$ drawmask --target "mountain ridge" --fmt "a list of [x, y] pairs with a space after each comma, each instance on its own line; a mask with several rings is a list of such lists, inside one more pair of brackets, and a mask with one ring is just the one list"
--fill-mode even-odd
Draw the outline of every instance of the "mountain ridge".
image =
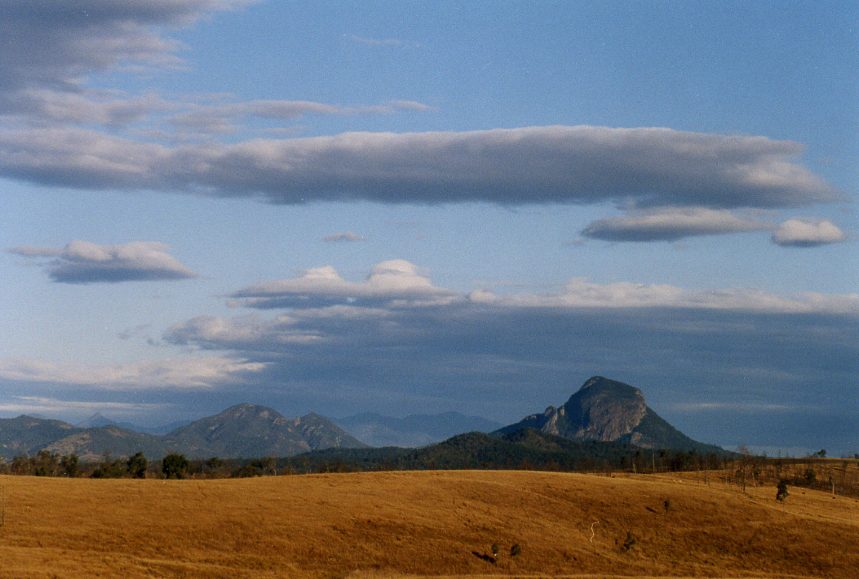
[[65, 455], [76, 454], [84, 461], [100, 460], [104, 455], [127, 456], [139, 451], [156, 460], [172, 452], [182, 453], [191, 458], [205, 458], [216, 456], [223, 458], [236, 458], [270, 456], [287, 456], [334, 447], [363, 448], [367, 446], [347, 433], [327, 418], [314, 413], [295, 418], [286, 418], [275, 410], [265, 406], [243, 403], [231, 407], [216, 415], [205, 417], [162, 435], [133, 431], [97, 414], [93, 418], [104, 426], [80, 427], [61, 421], [25, 416], [0, 420], [0, 459], [9, 459], [19, 455], [33, 455], [43, 450]]
[[693, 440], [672, 426], [648, 406], [640, 389], [602, 376], [592, 376], [559, 408], [550, 406], [542, 413], [528, 415], [520, 421], [494, 431], [499, 435], [506, 435], [525, 429], [533, 429], [543, 433], [576, 441], [618, 442], [648, 449], [661, 448], [688, 451], [707, 452], [724, 452], [720, 447]]

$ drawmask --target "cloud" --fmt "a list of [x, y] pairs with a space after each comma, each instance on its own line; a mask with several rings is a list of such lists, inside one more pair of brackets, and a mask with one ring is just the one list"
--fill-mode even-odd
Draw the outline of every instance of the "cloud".
[[626, 215], [597, 220], [589, 225], [581, 232], [583, 236], [608, 241], [627, 241], [636, 242], [659, 241], [674, 241], [688, 237], [766, 230], [770, 229], [770, 225], [759, 221], [741, 217], [727, 210], [719, 210], [700, 207], [663, 207], [647, 210], [630, 212]]
[[728, 288], [704, 290], [690, 290], [666, 284], [642, 284], [629, 282], [595, 283], [583, 278], [573, 278], [566, 285], [563, 291], [555, 294], [519, 294], [498, 296], [489, 291], [483, 290], [470, 294], [470, 299], [475, 302], [491, 305], [511, 307], [618, 309], [641, 308], [663, 308], [740, 311], [770, 313], [801, 314], [806, 313], [859, 315], [859, 293], [847, 294], [827, 294], [808, 292], [792, 295], [781, 295], [750, 288]]
[[413, 264], [405, 260], [397, 259], [377, 263], [363, 282], [350, 282], [343, 279], [333, 267], [325, 266], [305, 271], [300, 277], [263, 283], [240, 290], [230, 295], [242, 305], [255, 308], [314, 307], [324, 304], [348, 303], [353, 304], [425, 304], [431, 304], [448, 301], [455, 296], [453, 292], [434, 286], [429, 278]]
[[[745, 440], [770, 440], [766, 431], [776, 426], [786, 431], [779, 444], [793, 444], [816, 438], [830, 441], [822, 446], [849, 445], [855, 441], [855, 425], [822, 435], [818, 425], [807, 424], [805, 409], [813, 408], [828, 416], [842, 416], [839, 424], [856, 424], [855, 381], [859, 356], [859, 308], [844, 316], [838, 308], [743, 308], [683, 307], [682, 295], [676, 300], [627, 298], [628, 307], [599, 307], [606, 299], [594, 299], [587, 306], [467, 300], [418, 307], [381, 305], [374, 307], [339, 305], [287, 310], [274, 316], [203, 317], [178, 324], [166, 332], [165, 341], [186, 347], [233, 352], [235, 356], [268, 364], [241, 393], [259, 392], [259, 396], [336, 415], [361, 411], [394, 412], [432, 412], [457, 409], [511, 421], [529, 412], [564, 401], [589, 375], [602, 374], [643, 387], [651, 406], [690, 435], [710, 442], [725, 442], [726, 432]], [[739, 411], [760, 414], [760, 420], [736, 422]], [[775, 404], [797, 409], [795, 413], [771, 411]], [[701, 403], [711, 404], [703, 413]]]
[[845, 241], [846, 237], [842, 230], [830, 221], [826, 220], [790, 219], [780, 224], [772, 236], [772, 242], [780, 246], [793, 247], [813, 247]]
[[139, 241], [118, 245], [100, 245], [85, 241], [71, 241], [62, 249], [43, 248], [26, 246], [11, 248], [8, 252], [28, 258], [54, 257], [43, 265], [54, 282], [77, 284], [108, 282], [174, 280], [193, 278], [197, 275], [168, 253], [169, 247], [163, 243], [147, 241]]
[[374, 38], [358, 36], [353, 34], [343, 34], [344, 37], [353, 42], [369, 46], [384, 47], [401, 47], [405, 45], [401, 40], [394, 38]]
[[355, 233], [350, 231], [340, 232], [329, 235], [324, 237], [323, 240], [327, 242], [353, 242], [364, 241], [365, 239], [364, 237]]
[[641, 206], [706, 206], [711, 208], [786, 207], [839, 200], [842, 195], [792, 159], [802, 151], [800, 144], [763, 138], [694, 133], [658, 128], [627, 129], [585, 126], [553, 126], [462, 132], [396, 133], [347, 133], [334, 136], [276, 140], [260, 139], [228, 144], [212, 143], [172, 147], [134, 141], [82, 129], [35, 129], [0, 132], [0, 176], [71, 187], [167, 190], [222, 196], [263, 198], [273, 203], [296, 204], [317, 201], [344, 201], [365, 200], [386, 203], [452, 203], [481, 201], [506, 205], [553, 203], [631, 203]]
[[87, 74], [121, 66], [175, 67], [181, 63], [177, 53], [181, 45], [163, 34], [167, 28], [187, 25], [208, 14], [248, 4], [245, 0], [157, 0], [145, 2], [119, 2], [111, 0], [81, 0], [70, 3], [59, 3], [48, 0], [14, 1], [0, 3], [0, 36], [3, 40], [3, 49], [0, 53], [0, 88], [6, 94], [25, 89], [46, 89], [75, 92]]
[[310, 115], [348, 115], [391, 114], [402, 111], [417, 111], [422, 112], [432, 110], [429, 106], [416, 101], [396, 100], [376, 105], [354, 106], [343, 106], [311, 101], [271, 100], [251, 100], [247, 101], [205, 105], [184, 105], [188, 110], [171, 118], [171, 122], [183, 130], [201, 133], [230, 133], [237, 130], [237, 121], [249, 117], [273, 120], [293, 120]]
[[[859, 293], [843, 294], [825, 294], [813, 292], [794, 294], [778, 294], [750, 288], [723, 288], [692, 290], [668, 284], [645, 284], [630, 282], [597, 283], [584, 278], [571, 278], [560, 292], [544, 294], [525, 293], [513, 294], [498, 294], [488, 289], [478, 289], [464, 295], [435, 286], [430, 278], [415, 265], [405, 260], [399, 259], [377, 263], [363, 282], [345, 281], [332, 266], [325, 266], [308, 270], [299, 277], [262, 283], [229, 294], [233, 304], [256, 309], [283, 309], [318, 308], [331, 305], [362, 306], [358, 309], [377, 312], [408, 307], [446, 306], [458, 307], [464, 304], [496, 308], [613, 309], [641, 309], [666, 308], [790, 314], [838, 314], [859, 315]], [[354, 316], [355, 309], [339, 310]]]
[[0, 379], [16, 382], [37, 383], [71, 386], [89, 386], [104, 390], [138, 390], [161, 389], [196, 390], [214, 388], [225, 383], [239, 383], [248, 376], [264, 369], [265, 364], [224, 356], [208, 356], [204, 357], [178, 358], [134, 363], [111, 366], [86, 366], [75, 364], [59, 364], [38, 360], [0, 359]]
[[96, 124], [114, 127], [123, 126], [142, 119], [155, 112], [167, 111], [176, 108], [177, 104], [168, 102], [155, 93], [147, 93], [139, 96], [131, 97], [123, 93], [85, 90], [66, 92], [49, 89], [29, 89], [21, 91], [4, 103], [0, 92], [0, 109], [8, 115], [13, 114], [22, 116], [34, 123], [47, 125], [59, 123], [86, 124]]
[[54, 414], [71, 412], [75, 414], [109, 411], [113, 414], [122, 415], [156, 411], [164, 408], [165, 404], [101, 401], [67, 400], [41, 396], [13, 396], [10, 402], [0, 402], [0, 412], [9, 413], [38, 414]]
[[[780, 433], [779, 444], [798, 444], [804, 440], [820, 440], [820, 445], [849, 447], [855, 439], [855, 380], [859, 367], [859, 294], [835, 295], [810, 294], [782, 295], [746, 289], [689, 290], [666, 284], [602, 283], [573, 278], [562, 290], [551, 294], [500, 294], [481, 289], [466, 295], [447, 292], [442, 299], [415, 300], [406, 289], [413, 283], [386, 283], [373, 290], [368, 280], [377, 272], [392, 271], [410, 280], [417, 268], [399, 260], [380, 264], [365, 282], [345, 282], [330, 268], [318, 268], [296, 278], [258, 286], [248, 298], [232, 298], [251, 308], [284, 308], [273, 315], [201, 316], [176, 324], [165, 332], [164, 341], [178, 346], [230, 353], [239, 358], [266, 364], [241, 391], [337, 415], [359, 411], [396, 412], [431, 412], [458, 409], [512, 421], [531, 411], [565, 400], [589, 375], [603, 374], [643, 387], [651, 406], [692, 436], [708, 441], [736, 444], [745, 440], [771, 441], [773, 427]], [[806, 419], [808, 410], [832, 417], [839, 427], [824, 435]], [[420, 288], [436, 288], [429, 278], [421, 274]], [[737, 423], [738, 417], [750, 415], [756, 420]], [[724, 439], [726, 430], [739, 439]]]

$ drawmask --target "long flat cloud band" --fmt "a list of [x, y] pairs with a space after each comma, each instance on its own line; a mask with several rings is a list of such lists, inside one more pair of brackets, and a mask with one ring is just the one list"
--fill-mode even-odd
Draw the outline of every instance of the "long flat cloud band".
[[49, 260], [41, 263], [54, 282], [77, 284], [97, 283], [102, 282], [113, 283], [131, 281], [179, 280], [197, 277], [195, 273], [168, 253], [169, 248], [166, 244], [150, 241], [139, 241], [116, 245], [100, 245], [85, 241], [76, 240], [59, 249], [22, 246], [9, 249], [9, 252], [28, 259]]
[[585, 126], [548, 126], [463, 132], [388, 133], [346, 133], [334, 136], [272, 140], [259, 139], [230, 144], [201, 144], [175, 147], [135, 141], [84, 129], [33, 129], [0, 132], [0, 175], [36, 182], [82, 188], [144, 189], [202, 193], [217, 196], [258, 197], [277, 204], [362, 200], [386, 203], [424, 203], [488, 202], [504, 205], [571, 203], [629, 202], [641, 206], [704, 206], [714, 208], [762, 207], [781, 208], [841, 200], [840, 193], [794, 160], [802, 151], [801, 144], [755, 136], [736, 136], [677, 131], [666, 128], [616, 128]]

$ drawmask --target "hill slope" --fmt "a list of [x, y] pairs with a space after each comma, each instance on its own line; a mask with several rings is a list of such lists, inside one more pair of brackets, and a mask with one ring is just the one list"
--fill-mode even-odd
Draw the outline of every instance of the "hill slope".
[[52, 442], [82, 430], [62, 421], [37, 418], [23, 415], [16, 418], [8, 419], [0, 419], [0, 458], [10, 459], [18, 455], [33, 455]]
[[[775, 487], [750, 488], [746, 495], [736, 487], [655, 476], [621, 477], [553, 473], [451, 471], [267, 477], [251, 479], [196, 481], [55, 479], [0, 476], [6, 506], [0, 553], [4, 577], [174, 576], [215, 577], [379, 577], [410, 575], [609, 576], [728, 576], [853, 578], [859, 565], [859, 501], [815, 491], [793, 490], [786, 503], [775, 503]], [[488, 554], [493, 543], [499, 544], [500, 557], [495, 565], [473, 555]], [[520, 555], [510, 557], [512, 545], [520, 545]]]

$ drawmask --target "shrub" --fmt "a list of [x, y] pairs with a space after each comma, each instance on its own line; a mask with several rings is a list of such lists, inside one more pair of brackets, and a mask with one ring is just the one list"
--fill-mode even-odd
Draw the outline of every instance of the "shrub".
[[624, 541], [623, 546], [624, 551], [628, 551], [632, 549], [632, 548], [637, 542], [637, 538], [633, 535], [631, 531], [627, 531], [626, 537]]
[[60, 464], [63, 475], [70, 478], [78, 477], [79, 471], [79, 459], [77, 455], [73, 453], [73, 454], [61, 457]]
[[776, 501], [783, 502], [787, 497], [789, 495], [787, 481], [783, 479], [779, 481], [777, 486], [777, 490]]
[[189, 462], [183, 454], [172, 453], [162, 458], [162, 472], [165, 478], [172, 479], [183, 479], [187, 473], [189, 466]]
[[127, 472], [134, 478], [141, 479], [145, 477], [149, 462], [142, 452], [137, 452], [127, 460]]

